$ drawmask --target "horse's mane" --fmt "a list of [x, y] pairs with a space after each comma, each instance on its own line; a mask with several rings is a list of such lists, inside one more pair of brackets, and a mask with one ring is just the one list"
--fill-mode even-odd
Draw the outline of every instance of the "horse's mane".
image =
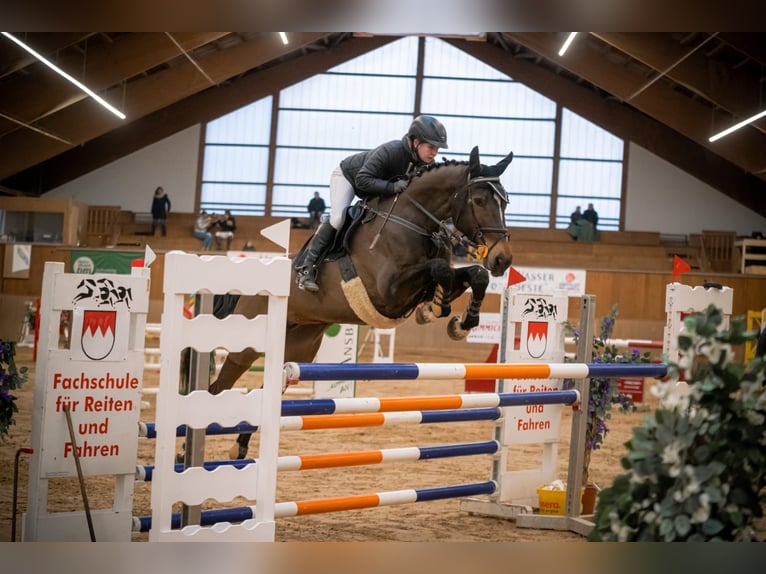
[[441, 162], [434, 162], [428, 165], [419, 167], [416, 171], [409, 175], [410, 180], [421, 177], [425, 174], [445, 167], [454, 166], [466, 166], [470, 163], [466, 161], [448, 160], [445, 159]]

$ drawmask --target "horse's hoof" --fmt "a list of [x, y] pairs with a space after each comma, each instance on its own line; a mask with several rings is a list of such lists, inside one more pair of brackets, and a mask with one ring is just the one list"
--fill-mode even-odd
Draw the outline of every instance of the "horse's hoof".
[[451, 318], [448, 324], [447, 329], [448, 336], [452, 339], [458, 341], [464, 340], [468, 334], [470, 330], [465, 330], [460, 327], [460, 323], [461, 317], [457, 315]]
[[434, 316], [430, 303], [417, 308], [415, 314], [416, 323], [421, 325], [433, 322]]
[[229, 452], [229, 456], [231, 460], [241, 460], [246, 458], [247, 454], [247, 447], [244, 447], [238, 444], [240, 443], [235, 443], [231, 448]]

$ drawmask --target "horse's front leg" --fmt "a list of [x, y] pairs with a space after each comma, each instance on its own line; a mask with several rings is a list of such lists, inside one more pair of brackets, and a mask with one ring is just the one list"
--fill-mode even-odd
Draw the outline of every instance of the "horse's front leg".
[[455, 269], [455, 289], [451, 295], [450, 301], [457, 297], [470, 287], [471, 295], [465, 314], [465, 318], [461, 321], [461, 316], [457, 315], [451, 318], [447, 328], [448, 335], [454, 340], [463, 340], [474, 327], [478, 326], [480, 318], [480, 310], [489, 282], [489, 274], [486, 269], [478, 265]]

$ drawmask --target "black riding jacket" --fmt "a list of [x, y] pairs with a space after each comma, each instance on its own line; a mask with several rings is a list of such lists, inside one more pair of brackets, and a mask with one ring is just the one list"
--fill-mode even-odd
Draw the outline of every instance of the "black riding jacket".
[[394, 182], [402, 176], [408, 173], [411, 168], [425, 165], [411, 147], [409, 138], [405, 135], [401, 140], [393, 140], [383, 144], [372, 150], [358, 153], [350, 156], [341, 161], [340, 166], [345, 177], [351, 182], [357, 196], [364, 198], [370, 198], [380, 195], [394, 195]]

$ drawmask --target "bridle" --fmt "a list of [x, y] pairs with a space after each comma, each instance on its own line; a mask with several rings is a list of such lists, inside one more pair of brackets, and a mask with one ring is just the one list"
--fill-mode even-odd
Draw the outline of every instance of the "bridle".
[[[473, 186], [480, 184], [486, 184], [491, 188], [495, 197], [499, 204], [500, 216], [502, 220], [505, 208], [508, 203], [507, 193], [500, 186], [499, 176], [477, 176], [472, 178], [469, 173], [465, 191], [468, 195], [466, 202], [458, 202], [460, 209], [455, 218], [455, 231], [461, 235], [460, 241], [464, 243], [468, 254], [483, 260], [499, 241], [508, 241], [509, 235], [507, 228], [503, 227], [491, 227], [479, 226], [475, 211], [475, 203], [473, 197]], [[465, 205], [470, 205], [474, 226], [472, 236], [470, 240], [463, 234], [456, 229], [457, 224], [462, 216]], [[488, 246], [485, 240], [485, 234], [497, 234], [501, 236]], [[456, 200], [461, 190], [458, 190], [452, 198]]]
[[[402, 193], [418, 210], [437, 225], [437, 231], [429, 231], [421, 226], [393, 214], [392, 211], [400, 196], [395, 197], [390, 208], [385, 216], [384, 225], [390, 220], [425, 237], [429, 237], [436, 245], [449, 246], [463, 250], [469, 256], [478, 260], [484, 260], [498, 242], [509, 240], [508, 230], [504, 227], [487, 227], [478, 225], [473, 197], [473, 187], [479, 184], [487, 184], [493, 191], [495, 197], [499, 203], [501, 218], [508, 201], [506, 192], [499, 185], [499, 176], [492, 177], [478, 176], [472, 178], [469, 173], [465, 188], [457, 190], [453, 196], [455, 201], [461, 193], [468, 193], [466, 201], [460, 203], [460, 208], [454, 218], [439, 220], [419, 202], [412, 197]], [[470, 238], [456, 227], [463, 213], [464, 205], [470, 205], [470, 212], [474, 222], [473, 231]], [[490, 245], [486, 244], [485, 237], [489, 233], [502, 235]], [[376, 210], [365, 204], [366, 209], [377, 215], [382, 215]], [[370, 248], [374, 247], [375, 240]]]

